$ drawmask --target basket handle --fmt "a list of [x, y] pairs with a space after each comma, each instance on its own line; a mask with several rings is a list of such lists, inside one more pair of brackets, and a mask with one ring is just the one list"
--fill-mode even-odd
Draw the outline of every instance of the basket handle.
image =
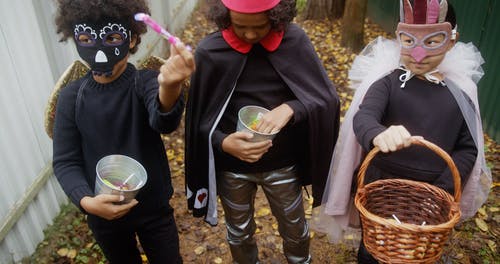
[[[415, 135], [412, 139], [412, 145], [418, 145], [426, 147], [434, 152], [439, 156], [444, 159], [450, 169], [453, 177], [455, 194], [454, 195], [455, 202], [459, 202], [461, 197], [461, 180], [460, 175], [456, 166], [451, 157], [446, 152], [436, 145], [420, 137], [415, 137]], [[364, 183], [365, 173], [369, 164], [376, 154], [380, 151], [378, 147], [374, 147], [367, 155], [364, 160], [359, 170], [358, 175], [358, 188], [364, 188]]]

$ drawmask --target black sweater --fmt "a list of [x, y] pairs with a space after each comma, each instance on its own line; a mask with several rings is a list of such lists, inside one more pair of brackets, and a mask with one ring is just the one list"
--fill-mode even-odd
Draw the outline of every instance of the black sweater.
[[[169, 133], [176, 129], [181, 119], [184, 103], [181, 96], [172, 110], [168, 113], [161, 113], [159, 109], [157, 71], [137, 71], [133, 65], [129, 64], [123, 74], [116, 80], [108, 84], [100, 84], [94, 81], [90, 73], [62, 89], [57, 102], [53, 142], [53, 165], [55, 174], [64, 191], [81, 210], [80, 201], [84, 196], [94, 196], [94, 189], [96, 173], [95, 167], [98, 160], [106, 155], [119, 154], [130, 156], [140, 162], [146, 169], [148, 176], [148, 181], [135, 198], [140, 202], [129, 214], [134, 215], [142, 212], [155, 210], [167, 204], [173, 192], [172, 188], [168, 163], [160, 133]], [[76, 100], [79, 89], [83, 89], [77, 105]], [[87, 79], [86, 85], [81, 84]], [[75, 115], [76, 104], [78, 109]]]
[[[402, 125], [413, 135], [423, 136], [427, 140], [437, 145], [448, 153], [453, 159], [460, 173], [463, 183], [467, 182], [467, 179], [476, 159], [477, 149], [456, 101], [447, 87], [414, 77], [407, 82], [405, 88], [400, 88], [401, 83], [399, 77], [403, 72], [399, 69], [379, 80], [372, 85], [367, 92], [361, 105], [353, 120], [353, 127], [357, 138], [366, 152], [373, 147], [372, 142], [374, 137], [392, 125]], [[450, 171], [447, 167], [445, 161], [426, 148], [418, 146], [413, 146], [393, 153], [377, 155], [371, 163], [387, 174], [431, 183], [453, 193], [453, 183]]]

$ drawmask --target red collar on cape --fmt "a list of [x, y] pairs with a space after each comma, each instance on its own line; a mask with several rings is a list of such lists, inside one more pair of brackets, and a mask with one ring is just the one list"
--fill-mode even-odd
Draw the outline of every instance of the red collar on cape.
[[[232, 26], [222, 31], [222, 35], [225, 41], [235, 50], [239, 52], [244, 54], [248, 53], [251, 49], [253, 45], [246, 42], [237, 37], [237, 36], [234, 32]], [[284, 31], [276, 31], [272, 30], [259, 42], [267, 51], [271, 52], [275, 51], [280, 45], [284, 35]]]

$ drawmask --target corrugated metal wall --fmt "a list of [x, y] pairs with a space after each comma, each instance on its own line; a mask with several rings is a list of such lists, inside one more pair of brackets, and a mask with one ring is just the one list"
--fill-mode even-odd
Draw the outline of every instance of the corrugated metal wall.
[[[485, 75], [479, 83], [479, 99], [484, 128], [488, 135], [492, 137], [498, 142], [500, 142], [500, 88], [500, 76], [498, 72], [500, 68], [500, 53], [498, 50], [498, 44], [500, 41], [500, 1], [496, 0], [483, 0], [479, 1], [461, 0], [447, 0], [454, 6], [457, 16], [458, 30], [460, 34], [460, 41], [465, 42], [473, 42], [480, 51], [486, 62], [482, 67], [485, 71]], [[379, 24], [388, 32], [394, 32], [396, 25], [399, 20], [399, 0], [369, 0], [367, 15], [375, 22]]]
[[399, 0], [368, 0], [367, 15], [370, 19], [380, 25], [385, 31], [390, 32], [394, 35], [395, 30], [398, 22], [399, 22]]
[[[69, 64], [78, 58], [72, 42], [64, 44], [58, 42], [53, 20], [55, 8], [54, 1], [24, 0], [13, 1], [7, 0], [0, 0], [0, 150], [0, 244], [0, 264], [17, 263], [23, 258], [32, 254], [44, 236], [43, 231], [59, 212], [61, 204], [69, 202], [67, 198], [60, 188], [51, 170], [52, 142], [44, 133], [44, 109], [49, 95], [57, 79]], [[196, 4], [197, 0], [149, 0], [152, 15], [156, 20], [165, 25], [173, 32], [177, 32], [181, 28]], [[149, 31], [143, 38], [139, 52], [130, 58], [133, 63], [149, 55], [164, 55], [167, 45], [155, 34]]]
[[[60, 204], [66, 202], [66, 198], [59, 188], [57, 183], [54, 179], [50, 179], [22, 215], [18, 215], [15, 209], [22, 208], [25, 195], [42, 171], [50, 161], [51, 153], [51, 142], [44, 133], [43, 126], [43, 109], [54, 82], [48, 56], [44, 44], [44, 36], [39, 26], [34, 5], [29, 1], [11, 1], [1, 0], [0, 5], [0, 78], [1, 82], [0, 91], [0, 120], [2, 128], [0, 132], [0, 183], [0, 191], [1, 195], [0, 204], [0, 219], [5, 238], [0, 242], [0, 263], [11, 263], [33, 252], [37, 244], [43, 237], [43, 228], [52, 222], [52, 218], [58, 213]], [[60, 54], [64, 54], [63, 48]]]
[[473, 42], [479, 49], [486, 62], [483, 66], [485, 71], [485, 75], [479, 83], [479, 97], [481, 112], [483, 119], [483, 124], [486, 132], [498, 142], [500, 142], [500, 76], [498, 73], [500, 69], [500, 52], [498, 46], [500, 42], [500, 1], [496, 0], [470, 1], [462, 0], [451, 1], [456, 7], [459, 29], [461, 34], [461, 38]]

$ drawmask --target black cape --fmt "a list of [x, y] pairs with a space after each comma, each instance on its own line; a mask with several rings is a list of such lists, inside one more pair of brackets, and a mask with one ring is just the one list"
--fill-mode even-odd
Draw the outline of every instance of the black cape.
[[[217, 201], [213, 152], [210, 136], [217, 125], [230, 98], [246, 62], [247, 55], [233, 49], [225, 42], [220, 31], [209, 35], [201, 41], [195, 52], [196, 70], [191, 79], [191, 84], [188, 96], [186, 119], [185, 171], [188, 206], [196, 217], [205, 216], [205, 221], [214, 226], [217, 222]], [[308, 133], [304, 139], [306, 146], [305, 161], [298, 165], [303, 186], [312, 184], [314, 202], [313, 207], [320, 204], [329, 170], [329, 166], [335, 143], [338, 137], [340, 106], [339, 99], [335, 89], [305, 32], [295, 24], [291, 24], [287, 28], [282, 41], [278, 49], [268, 55], [269, 60], [279, 75], [306, 109]]]

